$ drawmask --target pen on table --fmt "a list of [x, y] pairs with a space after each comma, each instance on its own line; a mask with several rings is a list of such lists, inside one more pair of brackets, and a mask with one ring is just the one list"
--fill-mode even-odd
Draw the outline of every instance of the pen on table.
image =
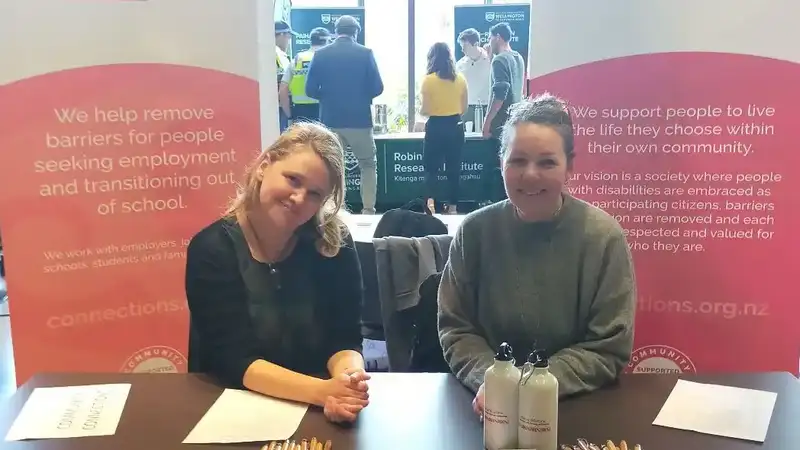
[[270, 442], [267, 448], [267, 450], [275, 450], [276, 446], [276, 442], [275, 441], [271, 441], [273, 442]]
[[323, 450], [332, 450], [332, 441], [330, 440], [326, 440]]
[[312, 437], [312, 438], [309, 445], [310, 445], [309, 450], [316, 450], [317, 444], [317, 439], [316, 437]]
[[610, 440], [608, 440], [606, 444], [606, 446], [608, 449], [609, 450], [619, 450], [614, 443]]
[[628, 448], [627, 444], [625, 440], [622, 440], [620, 443], [619, 450], [628, 450]]
[[301, 442], [301, 450], [309, 450], [308, 441], [307, 439], [302, 439]]

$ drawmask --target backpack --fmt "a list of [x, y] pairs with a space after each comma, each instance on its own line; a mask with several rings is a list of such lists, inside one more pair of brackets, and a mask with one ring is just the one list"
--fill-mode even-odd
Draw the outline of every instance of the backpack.
[[412, 372], [425, 372], [446, 373], [450, 372], [449, 366], [445, 360], [439, 339], [437, 318], [438, 312], [438, 290], [442, 275], [441, 271], [428, 277], [419, 288], [420, 301], [413, 309], [413, 319], [414, 338], [409, 369]]
[[421, 199], [417, 199], [404, 205], [399, 208], [390, 210], [383, 214], [376, 227], [373, 237], [378, 238], [393, 236], [409, 238], [448, 234], [448, 229], [444, 222], [430, 214]]

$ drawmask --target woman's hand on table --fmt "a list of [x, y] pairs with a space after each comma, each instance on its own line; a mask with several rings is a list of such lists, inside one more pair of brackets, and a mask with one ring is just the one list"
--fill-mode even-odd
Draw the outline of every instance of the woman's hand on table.
[[355, 369], [347, 369], [344, 373], [350, 377], [351, 386], [357, 391], [367, 393], [368, 391], [368, 385], [366, 382], [372, 378], [364, 369], [357, 368]]
[[483, 420], [484, 406], [484, 397], [485, 387], [484, 389], [485, 384], [481, 384], [481, 385], [472, 402], [473, 409], [482, 421]]
[[359, 402], [363, 402], [360, 400], [350, 398], [338, 399], [332, 396], [327, 398], [323, 410], [325, 417], [330, 421], [335, 423], [348, 422], [352, 422], [356, 420], [358, 413], [365, 407]]
[[359, 412], [369, 404], [368, 386], [366, 382], [371, 377], [362, 369], [348, 369], [348, 370], [324, 382], [323, 395], [323, 410], [326, 417], [333, 422], [350, 422], [355, 421]]

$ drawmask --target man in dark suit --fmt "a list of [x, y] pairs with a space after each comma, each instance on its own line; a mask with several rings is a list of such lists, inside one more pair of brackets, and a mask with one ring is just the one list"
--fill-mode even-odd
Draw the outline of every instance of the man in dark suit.
[[372, 50], [357, 43], [356, 38], [362, 27], [354, 17], [343, 15], [335, 23], [336, 40], [331, 44], [316, 51], [309, 67], [306, 82], [306, 95], [319, 101], [321, 122], [336, 132], [346, 150], [349, 149], [357, 159], [361, 175], [360, 190], [364, 214], [374, 214], [377, 190], [376, 148], [373, 136], [373, 125], [371, 108], [372, 100], [383, 92], [384, 87]]

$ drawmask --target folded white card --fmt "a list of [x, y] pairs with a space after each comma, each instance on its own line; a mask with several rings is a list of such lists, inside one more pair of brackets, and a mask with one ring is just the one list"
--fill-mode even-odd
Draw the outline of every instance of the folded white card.
[[36, 388], [29, 397], [6, 435], [6, 441], [14, 441], [31, 439], [73, 438], [77, 437], [114, 435], [124, 408], [130, 390], [131, 384], [106, 384], [100, 385]]
[[679, 380], [672, 391], [653, 423], [655, 425], [759, 442], [765, 441], [773, 410], [777, 397], [777, 393], [757, 390]]
[[196, 425], [183, 442], [188, 444], [253, 442], [286, 440], [295, 433], [309, 405], [281, 400], [244, 390], [226, 389]]

